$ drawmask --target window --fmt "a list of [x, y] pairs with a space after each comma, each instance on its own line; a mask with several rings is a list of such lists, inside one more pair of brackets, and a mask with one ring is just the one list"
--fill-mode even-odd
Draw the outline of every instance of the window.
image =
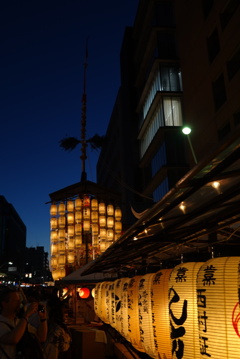
[[181, 103], [179, 98], [169, 97], [165, 97], [164, 100], [164, 112], [165, 122], [165, 126], [181, 126], [182, 124], [182, 118], [181, 107]]
[[240, 49], [238, 49], [238, 50], [234, 55], [231, 60], [227, 62], [227, 67], [228, 77], [230, 81], [234, 76], [240, 69]]
[[166, 157], [166, 146], [165, 141], [158, 150], [153, 158], [151, 163], [152, 171], [152, 176], [156, 175], [156, 174], [160, 169], [162, 167], [165, 165], [166, 165], [167, 160]]
[[239, 0], [230, 0], [228, 4], [223, 12], [220, 16], [220, 18], [222, 30], [224, 30], [224, 29], [227, 25], [236, 11], [240, 4]]
[[220, 50], [220, 46], [218, 32], [217, 28], [216, 28], [207, 40], [207, 44], [208, 52], [209, 62], [212, 63], [212, 62], [215, 58], [216, 57]]
[[210, 12], [214, 4], [214, 1], [212, 0], [202, 0], [202, 7], [205, 20], [206, 19]]
[[212, 84], [213, 98], [214, 99], [215, 109], [217, 110], [225, 103], [226, 99], [226, 92], [225, 88], [224, 77], [222, 73], [217, 80]]

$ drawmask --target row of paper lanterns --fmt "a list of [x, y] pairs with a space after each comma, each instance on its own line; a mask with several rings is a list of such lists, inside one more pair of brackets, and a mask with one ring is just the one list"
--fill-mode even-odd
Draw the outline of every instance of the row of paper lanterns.
[[172, 269], [163, 269], [157, 272], [131, 278], [121, 278], [111, 282], [101, 282], [96, 285], [94, 304], [95, 312], [102, 321], [112, 326], [139, 351], [147, 353], [151, 358], [178, 359], [195, 359], [202, 358], [221, 359], [240, 359], [240, 257], [222, 257], [203, 262], [192, 262], [180, 264]]

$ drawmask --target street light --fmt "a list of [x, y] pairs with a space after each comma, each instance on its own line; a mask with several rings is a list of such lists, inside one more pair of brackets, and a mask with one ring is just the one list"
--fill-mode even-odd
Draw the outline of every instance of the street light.
[[189, 134], [191, 133], [191, 128], [187, 126], [183, 127], [185, 128], [182, 128], [183, 135], [184, 133], [187, 136], [189, 144], [194, 160], [195, 164], [197, 164], [197, 159], [193, 148]]

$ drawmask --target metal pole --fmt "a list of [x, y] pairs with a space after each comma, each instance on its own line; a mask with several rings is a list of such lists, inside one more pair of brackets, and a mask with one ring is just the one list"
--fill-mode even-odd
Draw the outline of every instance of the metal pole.
[[197, 160], [193, 147], [190, 139], [190, 137], [187, 133], [187, 136], [190, 147], [192, 154], [196, 165], [198, 163]]

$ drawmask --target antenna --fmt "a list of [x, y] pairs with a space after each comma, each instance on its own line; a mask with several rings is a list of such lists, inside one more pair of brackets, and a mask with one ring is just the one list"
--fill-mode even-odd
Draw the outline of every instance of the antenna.
[[81, 181], [82, 182], [87, 180], [87, 176], [85, 168], [85, 163], [87, 158], [86, 151], [87, 146], [86, 137], [86, 111], [87, 107], [86, 105], [87, 101], [86, 88], [86, 72], [88, 64], [87, 62], [88, 60], [88, 39], [87, 37], [86, 46], [85, 58], [84, 67], [84, 72], [83, 87], [82, 102], [82, 106], [81, 127], [81, 154], [80, 158], [82, 162], [82, 166]]

